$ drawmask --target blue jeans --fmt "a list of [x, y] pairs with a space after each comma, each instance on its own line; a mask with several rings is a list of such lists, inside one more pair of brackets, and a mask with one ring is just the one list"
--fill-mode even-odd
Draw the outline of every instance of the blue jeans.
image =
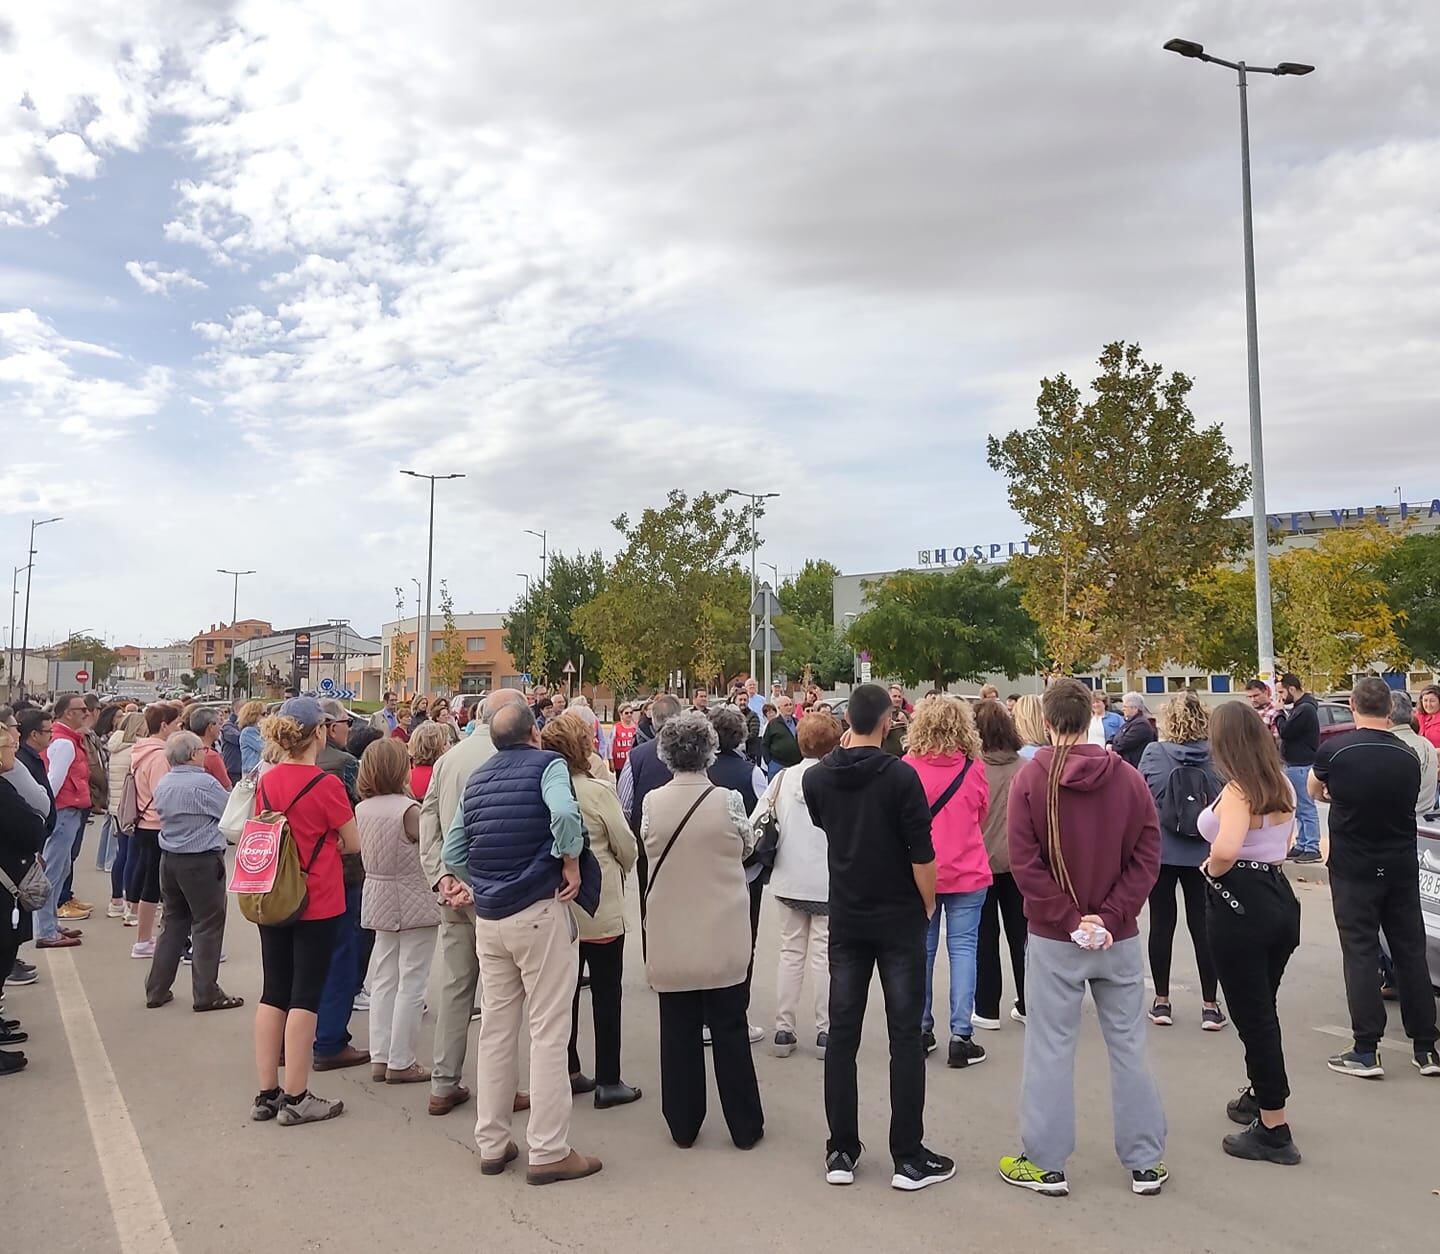
[[1284, 769], [1295, 791], [1297, 799], [1296, 821], [1297, 825], [1294, 847], [1299, 851], [1318, 853], [1320, 848], [1318, 818], [1318, 813], [1315, 802], [1307, 793], [1307, 781], [1312, 767], [1306, 765], [1287, 765]]
[[316, 1059], [340, 1053], [351, 1041], [348, 1024], [360, 982], [357, 978], [357, 952], [359, 944], [362, 888], [346, 886], [345, 890], [346, 912], [339, 919], [329, 966], [318, 1009], [314, 1053]]
[[57, 810], [54, 830], [47, 836], [42, 855], [51, 889], [46, 903], [35, 913], [35, 939], [53, 940], [59, 936], [56, 912], [64, 899], [62, 893], [70, 875], [75, 846], [83, 827], [84, 810], [73, 808]]
[[968, 892], [938, 894], [935, 912], [929, 923], [926, 942], [927, 958], [922, 1031], [933, 1031], [934, 1017], [932, 1012], [934, 963], [938, 949], [942, 914], [944, 918], [950, 974], [950, 1036], [971, 1036], [976, 977], [977, 942], [981, 913], [987, 889]]

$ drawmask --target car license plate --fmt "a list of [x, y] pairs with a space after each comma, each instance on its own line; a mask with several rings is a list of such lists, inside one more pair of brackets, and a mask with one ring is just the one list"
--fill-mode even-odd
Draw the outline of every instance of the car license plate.
[[1421, 896], [1430, 900], [1440, 903], [1440, 872], [1421, 870], [1419, 874], [1419, 887]]

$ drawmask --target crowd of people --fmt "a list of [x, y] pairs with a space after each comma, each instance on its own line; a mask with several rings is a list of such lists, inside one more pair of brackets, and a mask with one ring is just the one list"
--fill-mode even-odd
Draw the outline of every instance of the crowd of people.
[[[628, 901], [638, 906], [642, 970], [658, 1002], [660, 1112], [677, 1147], [693, 1146], [707, 1117], [707, 1051], [731, 1142], [748, 1151], [765, 1137], [764, 1103], [751, 1052], [763, 1040], [782, 1059], [803, 1047], [823, 1063], [826, 1180], [850, 1185], [862, 1158], [856, 1064], [872, 979], [878, 970], [889, 1046], [891, 1185], [913, 1191], [950, 1179], [956, 1165], [925, 1140], [926, 1057], [945, 1035], [947, 1066], [967, 1071], [988, 1059], [978, 1034], [1002, 1027], [1005, 951], [1010, 955], [1010, 1019], [1024, 1026], [1019, 1150], [998, 1163], [1007, 1184], [1062, 1195], [1075, 1142], [1074, 1060], [1084, 992], [1091, 992], [1109, 1057], [1117, 1153], [1135, 1193], [1158, 1194], [1167, 1182], [1165, 1105], [1148, 1063], [1146, 1031], [1180, 1020], [1169, 977], [1181, 901], [1199, 975], [1198, 1027], [1240, 1036], [1247, 1083], [1225, 1111], [1242, 1129], [1222, 1139], [1225, 1152], [1245, 1160], [1298, 1164], [1278, 1003], [1285, 966], [1299, 943], [1300, 908], [1282, 864], [1326, 857], [1354, 1042], [1327, 1064], [1342, 1075], [1380, 1077], [1386, 996], [1396, 996], [1420, 1074], [1440, 1077], [1416, 856], [1416, 818], [1435, 805], [1440, 688], [1422, 692], [1418, 710], [1378, 679], [1359, 680], [1350, 698], [1356, 729], [1321, 744], [1313, 698], [1288, 674], [1278, 703], [1258, 680], [1241, 700], [1208, 707], [1190, 691], [1173, 694], [1152, 715], [1141, 693], [1125, 694], [1120, 711], [1074, 679], [1054, 679], [1042, 695], [966, 698], [857, 685], [839, 718], [819, 691], [761, 693], [752, 679], [714, 700], [706, 690], [622, 704], [608, 733], [584, 697], [514, 690], [402, 707], [393, 692], [369, 719], [332, 700], [296, 694], [276, 707], [109, 703], [74, 694], [0, 714], [0, 984], [39, 978], [18, 948], [77, 948], [95, 905], [74, 898], [71, 879], [91, 817], [111, 890], [104, 916], [134, 933], [129, 955], [145, 962], [144, 1005], [163, 1009], [186, 962], [196, 1012], [242, 1008], [219, 984], [227, 924], [226, 848], [248, 821], [284, 821], [305, 879], [295, 917], [257, 923], [263, 982], [254, 1021], [256, 1120], [291, 1127], [341, 1116], [344, 1102], [314, 1092], [311, 1073], [368, 1065], [374, 1084], [429, 1083], [428, 1113], [443, 1117], [474, 1098], [481, 1173], [500, 1174], [520, 1156], [513, 1115], [527, 1110], [526, 1180], [537, 1186], [595, 1175], [602, 1163], [569, 1140], [574, 1096], [606, 1110], [644, 1098], [622, 1069]], [[766, 888], [780, 927], [772, 1023], [751, 993]], [[1, 1018], [0, 1075], [25, 1068], [23, 1024]], [[581, 1061], [581, 991], [589, 989], [592, 1072]], [[1314, 801], [1330, 803], [1328, 850], [1320, 842]], [[432, 1065], [424, 1065], [424, 1017], [433, 1009]], [[369, 1018], [365, 1049], [350, 1037], [358, 1013]], [[425, 1000], [437, 952], [441, 969], [435, 1006]], [[943, 932], [949, 986], [934, 983]], [[520, 1037], [528, 1040], [529, 1082], [519, 1079]], [[465, 1083], [474, 1020], [474, 1090]]]

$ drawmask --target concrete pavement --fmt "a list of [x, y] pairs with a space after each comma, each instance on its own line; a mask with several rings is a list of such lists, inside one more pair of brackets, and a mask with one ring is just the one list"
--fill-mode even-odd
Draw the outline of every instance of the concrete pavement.
[[[642, 1102], [605, 1113], [577, 1100], [572, 1141], [605, 1161], [602, 1175], [545, 1190], [526, 1186], [522, 1170], [482, 1179], [472, 1140], [473, 1104], [440, 1119], [426, 1115], [427, 1086], [373, 1085], [365, 1067], [315, 1077], [317, 1092], [346, 1100], [346, 1114], [329, 1124], [290, 1129], [250, 1122], [252, 1008], [260, 986], [257, 933], [232, 909], [221, 979], [227, 991], [247, 997], [246, 1009], [198, 1016], [189, 1009], [188, 969], [181, 968], [174, 1004], [148, 1011], [141, 986], [147, 964], [127, 957], [134, 933], [98, 915], [86, 923], [83, 947], [39, 954], [40, 984], [7, 992], [7, 1012], [30, 1031], [28, 1072], [0, 1081], [0, 1131], [7, 1199], [24, 1199], [0, 1215], [0, 1251], [144, 1252], [486, 1249], [506, 1251], [779, 1251], [929, 1248], [1068, 1251], [1155, 1250], [1416, 1250], [1440, 1219], [1440, 1084], [1413, 1071], [1394, 1010], [1382, 1083], [1332, 1075], [1323, 1060], [1346, 1042], [1346, 1013], [1327, 889], [1303, 883], [1304, 939], [1281, 990], [1294, 1128], [1306, 1161], [1296, 1169], [1235, 1162], [1220, 1153], [1225, 1101], [1244, 1083], [1241, 1047], [1233, 1031], [1203, 1034], [1187, 933], [1178, 929], [1173, 993], [1178, 1026], [1152, 1030], [1152, 1056], [1169, 1113], [1171, 1182], [1158, 1200], [1134, 1197], [1111, 1149], [1107, 1069], [1093, 1013], [1087, 1013], [1077, 1072], [1079, 1148], [1069, 1167], [1073, 1195], [1058, 1201], [1007, 1188], [995, 1175], [997, 1157], [1014, 1151], [1022, 1027], [1006, 1018], [1002, 1031], [976, 1034], [991, 1054], [984, 1066], [957, 1072], [943, 1066], [944, 1042], [929, 1062], [928, 1144], [958, 1159], [957, 1180], [911, 1196], [888, 1188], [885, 1030], [876, 986], [861, 1061], [862, 1132], [870, 1147], [853, 1188], [824, 1184], [821, 1069], [806, 1016], [800, 1051], [782, 1061], [755, 1047], [768, 1135], [750, 1154], [730, 1147], [715, 1099], [699, 1143], [687, 1153], [670, 1144], [659, 1109], [656, 1002], [644, 984], [637, 936], [627, 956], [624, 1077], [646, 1089]], [[760, 942], [753, 1021], [772, 1031], [776, 927], [767, 901]], [[107, 897], [87, 840], [76, 892], [99, 903]], [[582, 1000], [581, 1057], [591, 1059], [588, 1001]], [[421, 1060], [428, 1063], [432, 1017], [422, 1037]], [[350, 1026], [363, 1047], [365, 1015]], [[522, 1148], [525, 1115], [514, 1120]]]

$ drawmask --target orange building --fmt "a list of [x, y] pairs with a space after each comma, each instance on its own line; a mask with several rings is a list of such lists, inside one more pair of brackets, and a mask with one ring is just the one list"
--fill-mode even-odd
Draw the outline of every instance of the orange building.
[[[499, 688], [520, 686], [521, 671], [516, 661], [503, 647], [503, 614], [455, 614], [456, 629], [464, 645], [465, 668], [457, 691], [465, 693], [485, 693]], [[393, 688], [404, 697], [412, 697], [416, 691], [417, 641], [417, 620], [413, 617], [384, 624], [381, 630], [382, 642], [381, 665], [382, 688]], [[431, 655], [430, 690], [437, 695], [446, 691], [433, 672], [433, 659], [444, 647], [444, 624], [440, 614], [432, 614], [430, 640]], [[396, 686], [391, 670], [397, 641], [404, 641], [401, 650], [407, 654], [404, 680]]]
[[212, 624], [209, 630], [193, 637], [190, 643], [191, 651], [191, 666], [195, 674], [214, 673], [228, 662], [235, 645], [239, 642], [269, 635], [273, 629], [269, 622], [256, 619], [244, 619], [229, 625], [221, 624]]

